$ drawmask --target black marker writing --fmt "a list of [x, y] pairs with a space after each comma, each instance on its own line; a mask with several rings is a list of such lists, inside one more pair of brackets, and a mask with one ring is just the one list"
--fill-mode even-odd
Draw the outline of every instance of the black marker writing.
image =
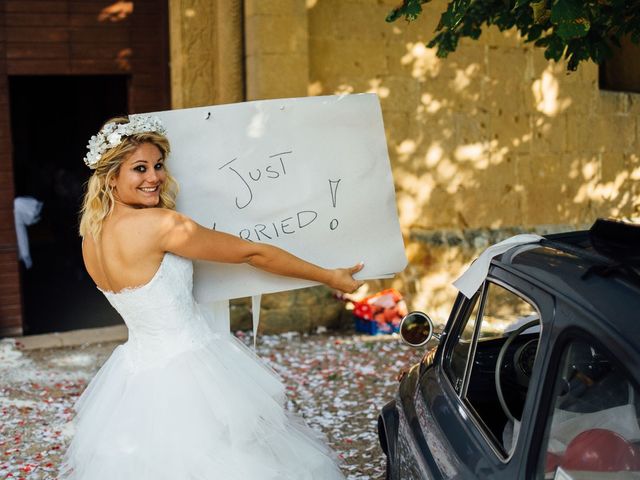
[[[329, 183], [331, 196], [332, 205], [335, 209], [337, 202], [337, 192], [339, 184], [342, 179], [334, 180], [328, 179]], [[338, 226], [339, 222], [335, 217], [330, 222], [329, 226], [331, 230], [335, 230]]]
[[[259, 182], [262, 178], [276, 179], [287, 174], [283, 157], [293, 152], [291, 151], [284, 151], [269, 156], [268, 159], [277, 159], [278, 163], [267, 165], [264, 169], [264, 176], [261, 167], [247, 172], [249, 180], [253, 182]], [[242, 184], [242, 190], [244, 193], [241, 200], [240, 195], [235, 197], [235, 204], [238, 209], [243, 209], [251, 203], [254, 197], [253, 191], [249, 181], [235, 168], [230, 165], [238, 159], [237, 157], [219, 167], [219, 170], [226, 168], [235, 174]]]
[[311, 210], [302, 210], [293, 215], [278, 221], [265, 223], [258, 223], [248, 228], [244, 228], [239, 231], [238, 236], [243, 239], [251, 241], [258, 241], [271, 240], [282, 236], [294, 234], [298, 231], [310, 225], [315, 222], [318, 216], [318, 212]]

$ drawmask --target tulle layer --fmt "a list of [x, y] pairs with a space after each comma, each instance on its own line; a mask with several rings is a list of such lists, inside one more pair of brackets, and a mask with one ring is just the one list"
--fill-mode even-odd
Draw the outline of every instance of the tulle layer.
[[284, 389], [277, 375], [258, 360], [251, 351], [229, 334], [215, 336], [202, 345], [140, 369], [131, 368], [132, 344], [119, 345], [89, 385], [77, 403], [73, 440], [66, 454], [61, 471], [61, 478], [72, 480], [176, 480], [234, 480], [315, 480], [342, 479], [333, 454], [301, 421], [286, 413], [283, 407]]

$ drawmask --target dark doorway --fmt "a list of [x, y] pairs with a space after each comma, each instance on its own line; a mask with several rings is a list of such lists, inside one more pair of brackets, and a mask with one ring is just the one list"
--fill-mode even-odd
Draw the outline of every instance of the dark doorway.
[[84, 269], [81, 253], [81, 240], [78, 234], [78, 217], [85, 183], [92, 172], [82, 163], [89, 137], [96, 133], [105, 119], [127, 113], [128, 75], [110, 76], [12, 76], [9, 81], [15, 188], [16, 196], [32, 196], [44, 202], [40, 221], [27, 229], [33, 266], [28, 270], [21, 264], [21, 287], [23, 302], [24, 333], [31, 334], [113, 325], [122, 321], [96, 287]]

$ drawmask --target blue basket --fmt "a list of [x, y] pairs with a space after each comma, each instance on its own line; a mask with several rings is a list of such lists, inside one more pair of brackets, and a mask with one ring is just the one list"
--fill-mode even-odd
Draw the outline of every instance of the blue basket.
[[371, 335], [397, 333], [399, 326], [396, 326], [390, 323], [380, 324], [377, 321], [364, 319], [355, 315], [353, 315], [355, 323], [355, 329], [357, 332], [364, 333]]

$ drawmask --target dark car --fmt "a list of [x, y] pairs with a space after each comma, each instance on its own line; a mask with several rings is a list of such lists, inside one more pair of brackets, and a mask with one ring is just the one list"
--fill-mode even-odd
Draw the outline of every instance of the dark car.
[[427, 349], [433, 326], [427, 315], [416, 311], [404, 319], [400, 333], [408, 343], [426, 349], [423, 359], [403, 375], [396, 398], [382, 408], [378, 423], [380, 444], [387, 457], [387, 478], [395, 480], [456, 478], [501, 479], [640, 479], [640, 270], [640, 226], [599, 220], [590, 231], [550, 235], [533, 244], [516, 246], [493, 259], [481, 287], [470, 299], [459, 293], [437, 345]]

